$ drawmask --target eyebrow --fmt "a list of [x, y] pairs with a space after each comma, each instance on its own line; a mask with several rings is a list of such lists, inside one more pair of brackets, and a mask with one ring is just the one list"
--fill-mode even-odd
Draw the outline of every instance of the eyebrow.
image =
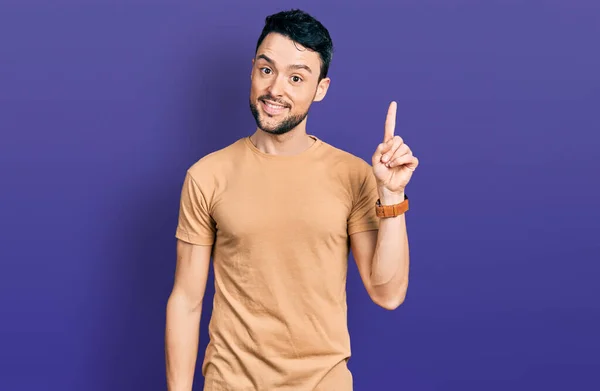
[[[304, 69], [308, 71], [308, 72], [312, 74], [312, 72], [311, 68], [306, 65], [302, 64], [293, 64], [288, 66], [289, 69]], [[257, 59], [262, 59], [266, 61], [271, 64], [275, 65], [275, 61], [270, 58], [264, 54], [257, 55]]]

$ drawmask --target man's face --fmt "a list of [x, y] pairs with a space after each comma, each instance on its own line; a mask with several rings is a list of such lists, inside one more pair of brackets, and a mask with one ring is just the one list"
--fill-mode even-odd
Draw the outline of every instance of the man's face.
[[257, 51], [256, 56], [253, 60], [253, 67], [251, 77], [250, 108], [258, 126], [261, 130], [273, 134], [284, 134], [295, 128], [305, 120], [312, 102], [323, 100], [330, 82], [328, 78], [319, 81], [321, 63], [319, 54], [303, 47], [280, 34], [270, 33], [263, 41]]

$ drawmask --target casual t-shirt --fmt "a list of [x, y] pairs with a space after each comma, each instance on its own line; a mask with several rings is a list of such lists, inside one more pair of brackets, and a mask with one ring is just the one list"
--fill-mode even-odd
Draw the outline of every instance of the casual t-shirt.
[[258, 150], [247, 136], [202, 158], [188, 169], [183, 184], [176, 237], [192, 244], [213, 246], [215, 293], [209, 329], [209, 341], [202, 367], [206, 391], [276, 390], [281, 391], [352, 391], [352, 376], [346, 365], [351, 353], [347, 324], [346, 283], [349, 249], [349, 234], [379, 228], [374, 206], [378, 196], [371, 166], [364, 160], [312, 136], [315, 141], [306, 151], [292, 156], [269, 155]]

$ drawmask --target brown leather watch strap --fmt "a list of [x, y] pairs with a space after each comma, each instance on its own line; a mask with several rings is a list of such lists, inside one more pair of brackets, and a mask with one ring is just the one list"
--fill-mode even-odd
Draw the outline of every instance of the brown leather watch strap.
[[405, 194], [405, 199], [400, 203], [392, 205], [381, 205], [380, 200], [377, 201], [376, 206], [376, 213], [377, 217], [383, 218], [394, 217], [399, 216], [409, 210], [408, 198]]

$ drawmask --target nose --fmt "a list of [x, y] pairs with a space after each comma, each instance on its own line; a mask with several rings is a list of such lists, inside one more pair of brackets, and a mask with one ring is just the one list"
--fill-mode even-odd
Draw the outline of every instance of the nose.
[[284, 81], [282, 76], [278, 75], [277, 77], [273, 78], [271, 83], [269, 86], [268, 90], [271, 95], [276, 98], [278, 98], [282, 96], [284, 91]]

